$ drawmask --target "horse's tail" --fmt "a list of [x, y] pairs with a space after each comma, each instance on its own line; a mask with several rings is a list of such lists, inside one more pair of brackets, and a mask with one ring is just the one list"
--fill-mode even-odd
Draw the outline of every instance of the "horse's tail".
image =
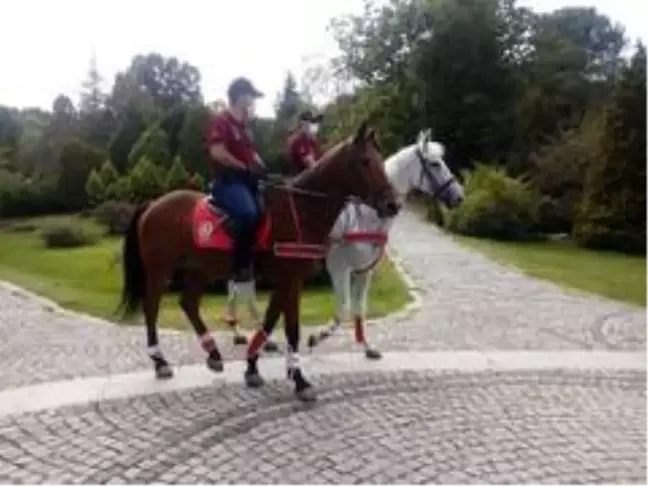
[[122, 253], [123, 283], [123, 287], [121, 301], [119, 309], [124, 317], [135, 314], [139, 309], [142, 302], [145, 297], [146, 285], [146, 279], [145, 270], [140, 252], [140, 243], [138, 233], [138, 224], [142, 215], [147, 208], [149, 204], [142, 204], [137, 209], [133, 216], [125, 235]]

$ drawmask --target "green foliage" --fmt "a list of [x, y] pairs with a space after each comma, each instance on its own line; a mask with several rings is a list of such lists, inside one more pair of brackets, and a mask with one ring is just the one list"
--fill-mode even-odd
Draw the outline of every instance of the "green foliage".
[[646, 112], [643, 108], [646, 104], [646, 50], [639, 44], [630, 64], [625, 70], [609, 104], [606, 108], [604, 120], [604, 135], [601, 141], [600, 156], [588, 169], [583, 196], [573, 234], [578, 243], [587, 247], [618, 250], [635, 253], [645, 253], [646, 249]]
[[121, 177], [115, 182], [106, 188], [106, 199], [110, 200], [121, 201], [130, 201], [134, 199], [134, 195], [131, 182], [131, 178], [127, 175]]
[[100, 223], [105, 226], [109, 235], [124, 235], [135, 211], [135, 205], [121, 201], [108, 201], [95, 208], [92, 214], [95, 219]]
[[208, 108], [203, 105], [192, 105], [187, 111], [179, 136], [179, 147], [178, 152], [185, 167], [189, 172], [207, 173], [209, 161], [207, 151], [205, 147], [204, 137], [210, 115]]
[[179, 157], [177, 157], [166, 176], [165, 186], [167, 191], [171, 191], [179, 189], [185, 189], [190, 187], [191, 183], [191, 177], [183, 165]]
[[93, 169], [87, 179], [85, 186], [85, 190], [89, 200], [92, 205], [100, 203], [105, 199], [106, 195], [106, 186], [103, 181], [96, 169]]
[[130, 175], [130, 182], [133, 195], [135, 202], [141, 202], [150, 200], [162, 195], [165, 191], [163, 176], [160, 168], [155, 165], [146, 157], [142, 157], [133, 169]]
[[190, 176], [189, 188], [202, 192], [207, 192], [207, 184], [205, 179], [199, 173], [195, 173]]
[[82, 225], [77, 222], [71, 221], [64, 221], [53, 224], [42, 230], [41, 237], [46, 248], [68, 248], [86, 246], [94, 243], [98, 240], [98, 235], [92, 233], [85, 229]]
[[546, 196], [543, 200], [540, 219], [543, 231], [548, 232], [571, 232], [575, 210], [582, 198], [584, 181], [588, 168], [599, 159], [599, 147], [602, 136], [602, 117], [600, 112], [596, 111], [588, 114], [579, 126], [564, 131], [559, 138], [544, 146], [535, 154], [531, 158], [532, 165], [531, 180], [534, 186]]
[[64, 145], [59, 160], [60, 171], [58, 177], [56, 191], [61, 203], [62, 207], [68, 210], [74, 210], [81, 209], [88, 204], [88, 198], [85, 187], [87, 179], [93, 169], [98, 168], [107, 155], [102, 151], [88, 145], [82, 141], [74, 139]]
[[155, 125], [140, 135], [139, 141], [133, 147], [129, 156], [129, 166], [134, 167], [144, 157], [151, 161], [157, 166], [166, 169], [170, 167], [172, 163], [172, 158], [169, 149], [168, 142], [168, 138], [165, 132], [159, 126]]
[[109, 160], [105, 160], [102, 164], [98, 173], [101, 181], [105, 187], [109, 186], [115, 183], [119, 178], [119, 174], [114, 166]]
[[472, 174], [464, 174], [466, 197], [462, 205], [450, 212], [447, 224], [448, 229], [459, 234], [470, 236], [485, 237], [501, 240], [522, 240], [532, 238], [537, 220], [537, 198], [527, 182], [509, 177], [503, 169], [478, 164]]

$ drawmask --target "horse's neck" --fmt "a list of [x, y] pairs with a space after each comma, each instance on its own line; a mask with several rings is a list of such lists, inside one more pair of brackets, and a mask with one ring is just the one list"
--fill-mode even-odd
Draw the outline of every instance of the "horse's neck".
[[334, 178], [330, 177], [323, 171], [319, 173], [315, 170], [311, 173], [298, 176], [291, 181], [291, 185], [298, 191], [293, 195], [296, 207], [300, 217], [300, 224], [308, 234], [310, 240], [324, 242], [345, 205], [347, 198], [338, 191], [339, 181], [337, 185]]
[[414, 183], [412, 175], [411, 160], [413, 147], [411, 146], [400, 151], [388, 158], [385, 162], [385, 171], [388, 179], [402, 203], [406, 197], [414, 187]]

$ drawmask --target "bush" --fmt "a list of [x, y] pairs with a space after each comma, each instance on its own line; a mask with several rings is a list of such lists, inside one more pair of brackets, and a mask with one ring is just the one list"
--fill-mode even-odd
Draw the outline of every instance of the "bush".
[[96, 220], [107, 228], [108, 235], [124, 235], [135, 211], [135, 206], [127, 202], [119, 201], [107, 201], [98, 207], [93, 211], [93, 215]]
[[97, 239], [97, 235], [89, 232], [81, 225], [72, 221], [67, 221], [54, 224], [44, 229], [41, 234], [45, 247], [50, 248], [68, 248], [84, 246], [94, 243]]
[[448, 229], [454, 232], [469, 236], [485, 237], [501, 240], [523, 240], [530, 239], [533, 235], [537, 225], [537, 197], [526, 182], [508, 176], [504, 170], [478, 164], [473, 174], [464, 174], [466, 182], [465, 187], [466, 197], [461, 206], [449, 212], [447, 224]]

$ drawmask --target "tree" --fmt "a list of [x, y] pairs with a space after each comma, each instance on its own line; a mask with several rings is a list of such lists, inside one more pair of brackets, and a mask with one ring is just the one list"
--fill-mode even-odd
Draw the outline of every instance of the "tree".
[[90, 146], [83, 142], [77, 139], [73, 139], [65, 144], [62, 149], [58, 164], [60, 170], [56, 187], [56, 192], [61, 202], [62, 207], [68, 210], [75, 210], [84, 208], [88, 202], [85, 186], [87, 180], [92, 170], [98, 168], [106, 156], [105, 152]]
[[90, 64], [86, 80], [82, 84], [79, 109], [80, 124], [82, 132], [82, 136], [84, 140], [93, 145], [104, 148], [108, 145], [111, 134], [114, 130], [116, 122], [115, 115], [107, 108], [107, 94], [102, 90], [103, 79], [98, 71], [96, 63], [96, 58], [93, 54]]
[[172, 163], [172, 159], [168, 145], [168, 139], [165, 133], [159, 125], [155, 125], [143, 132], [138, 141], [133, 147], [129, 156], [129, 165], [133, 167], [138, 163], [141, 158], [145, 157], [156, 165], [164, 169], [168, 169]]
[[104, 187], [108, 187], [110, 185], [115, 183], [119, 178], [119, 174], [115, 168], [109, 160], [105, 160], [101, 166], [98, 174], [101, 181]]
[[202, 94], [200, 88], [200, 73], [198, 69], [187, 62], [181, 61], [174, 57], [165, 57], [157, 53], [152, 53], [145, 55], [139, 55], [135, 56], [125, 74], [133, 80], [140, 91], [146, 92], [157, 106], [163, 110], [167, 110], [177, 105], [188, 102], [202, 102]]
[[171, 191], [179, 189], [185, 189], [190, 187], [191, 179], [189, 173], [183, 165], [179, 157], [176, 157], [173, 164], [166, 175], [165, 187], [167, 191]]
[[206, 174], [209, 163], [209, 159], [205, 144], [205, 132], [211, 116], [209, 109], [205, 106], [201, 104], [193, 104], [187, 110], [183, 125], [179, 135], [179, 146], [178, 153], [182, 161], [185, 168], [190, 172], [195, 172]]
[[22, 130], [22, 127], [20, 123], [18, 111], [3, 105], [0, 105], [0, 150], [5, 150], [4, 155], [7, 157], [12, 157], [17, 150]]
[[646, 51], [644, 46], [639, 44], [629, 66], [625, 69], [609, 103], [605, 110], [603, 134], [600, 144], [600, 155], [595, 164], [590, 165], [585, 184], [583, 200], [575, 226], [574, 235], [577, 241], [585, 247], [606, 248], [642, 254], [646, 251], [646, 112], [643, 108], [646, 104]]
[[92, 169], [86, 181], [85, 186], [85, 190], [89, 200], [91, 204], [95, 205], [100, 203], [105, 200], [106, 193], [106, 189], [107, 185], [105, 185], [96, 169]]
[[162, 195], [165, 191], [162, 173], [159, 167], [154, 164], [144, 155], [134, 167], [130, 175], [130, 185], [135, 201], [140, 202], [151, 200]]

